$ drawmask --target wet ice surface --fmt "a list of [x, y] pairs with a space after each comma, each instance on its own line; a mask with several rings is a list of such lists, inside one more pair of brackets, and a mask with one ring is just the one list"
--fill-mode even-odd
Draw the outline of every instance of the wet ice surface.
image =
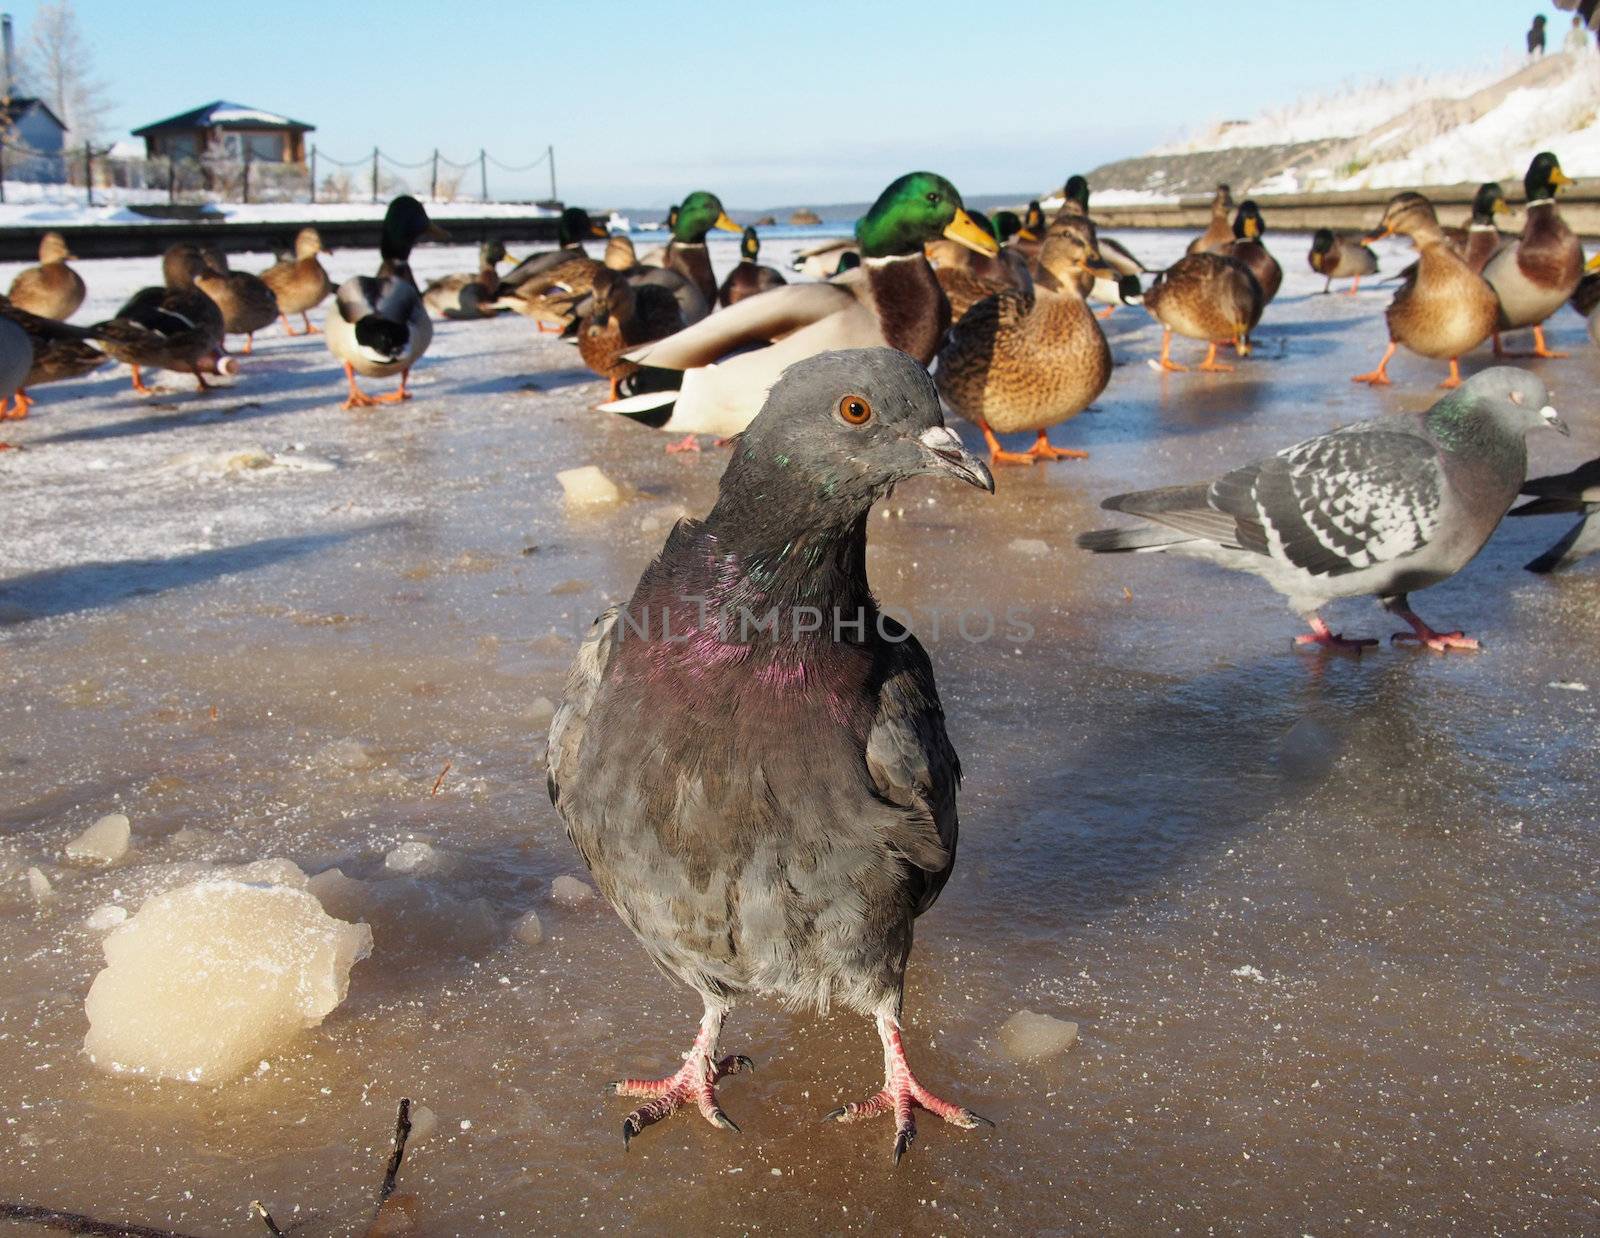
[[[1326, 299], [1304, 263], [1305, 237], [1271, 236], [1287, 281], [1237, 374], [1159, 376], [1148, 368], [1159, 334], [1142, 310], [1120, 310], [1107, 325], [1120, 366], [1097, 408], [1054, 434], [1091, 460], [1000, 471], [998, 495], [926, 480], [902, 488], [872, 524], [872, 580], [929, 645], [964, 768], [962, 848], [953, 881], [921, 925], [907, 1002], [908, 1045], [924, 1082], [999, 1122], [972, 1134], [923, 1120], [916, 1149], [892, 1171], [888, 1125], [821, 1126], [820, 1115], [879, 1086], [882, 1058], [865, 1022], [746, 1003], [730, 1019], [724, 1047], [760, 1064], [721, 1089], [740, 1138], [679, 1115], [622, 1149], [623, 1103], [599, 1094], [603, 1080], [672, 1069], [699, 1011], [655, 971], [603, 902], [553, 883], [583, 872], [543, 791], [542, 737], [581, 630], [607, 601], [625, 596], [677, 513], [709, 507], [723, 454], [665, 456], [664, 437], [587, 410], [604, 393], [570, 350], [518, 320], [441, 324], [406, 407], [348, 414], [323, 342], [264, 334], [236, 383], [204, 400], [171, 375], [172, 394], [141, 402], [121, 369], [40, 390], [35, 417], [2, 430], [26, 451], [0, 453], [0, 700], [0, 1195], [200, 1234], [249, 1231], [254, 1197], [306, 1234], [346, 1233], [368, 1216], [401, 1094], [437, 1115], [402, 1173], [427, 1233], [818, 1229], [1364, 1232], [1380, 1229], [1580, 1230], [1596, 1209], [1596, 727], [1594, 654], [1600, 562], [1553, 580], [1520, 569], [1565, 527], [1559, 518], [1512, 522], [1459, 578], [1415, 597], [1422, 615], [1483, 637], [1481, 656], [1384, 649], [1359, 660], [1293, 652], [1297, 621], [1262, 583], [1182, 560], [1080, 555], [1071, 535], [1106, 520], [1097, 500], [1129, 488], [1202, 478], [1342, 421], [1431, 402], [1439, 368], [1402, 355], [1389, 393], [1350, 385], [1381, 353], [1386, 290]], [[112, 914], [214, 869], [272, 856], [330, 876], [313, 885], [332, 913], [372, 924], [373, 956], [355, 965], [346, 1004], [243, 1079], [217, 1088], [103, 1075], [82, 1054], [85, 997]], [[1541, 364], [1575, 435], [1535, 437], [1534, 471], [1562, 470], [1600, 450], [1596, 354], [1565, 309], [1552, 334], [1575, 358]], [[1017, 1065], [1005, 1055], [1000, 1029], [1021, 1009], [1080, 1025], [1065, 1055]], [[67, 858], [66, 845], [113, 811], [130, 817], [132, 850], [110, 867]], [[93, 315], [112, 309], [156, 264], [85, 261]], [[554, 475], [593, 463], [622, 488], [620, 504], [571, 510]], [[953, 614], [1015, 605], [1033, 639], [962, 640]], [[1332, 607], [1335, 628], [1383, 636], [1395, 626], [1370, 602]], [[472, 266], [467, 249], [426, 249], [415, 264], [424, 277]], [[1181, 253], [1182, 237], [1125, 236], [1152, 263]], [[343, 252], [335, 276], [371, 268], [373, 254]], [[30, 866], [54, 886], [38, 904]]]

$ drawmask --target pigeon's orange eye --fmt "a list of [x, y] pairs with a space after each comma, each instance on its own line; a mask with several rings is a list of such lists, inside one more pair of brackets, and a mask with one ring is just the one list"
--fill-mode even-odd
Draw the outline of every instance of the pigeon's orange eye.
[[870, 420], [872, 413], [871, 406], [865, 398], [858, 395], [847, 395], [840, 400], [839, 413], [842, 419], [849, 424], [858, 426], [863, 425]]

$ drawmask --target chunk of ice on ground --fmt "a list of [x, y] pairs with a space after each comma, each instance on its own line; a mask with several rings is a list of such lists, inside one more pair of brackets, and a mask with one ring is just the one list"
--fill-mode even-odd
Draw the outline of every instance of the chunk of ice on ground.
[[1050, 547], [1044, 540], [1036, 538], [1025, 538], [1019, 537], [1011, 540], [1008, 547], [1012, 552], [1031, 557], [1043, 557], [1050, 554]]
[[388, 871], [418, 875], [438, 872], [446, 866], [446, 855], [427, 842], [418, 840], [410, 840], [399, 844], [385, 855], [385, 867]]
[[92, 931], [105, 931], [118, 927], [128, 919], [128, 913], [125, 908], [114, 904], [105, 904], [95, 909], [85, 920], [85, 926]]
[[1036, 1061], [1061, 1056], [1077, 1042], [1079, 1030], [1078, 1024], [1026, 1009], [1022, 1009], [1013, 1014], [1000, 1029], [1000, 1041], [1002, 1050], [1007, 1057], [1016, 1062]]
[[37, 904], [44, 904], [54, 897], [54, 892], [50, 880], [37, 866], [27, 868], [26, 879], [30, 893]]
[[409, 1138], [409, 1143], [419, 1143], [427, 1139], [437, 1128], [438, 1120], [433, 1110], [425, 1105], [413, 1105], [410, 1111], [411, 1130]]
[[553, 880], [550, 891], [552, 900], [564, 906], [575, 906], [583, 903], [592, 898], [595, 892], [592, 886], [578, 878], [564, 874]]
[[90, 1027], [84, 1046], [91, 1060], [103, 1068], [192, 1081], [216, 1081], [237, 1076], [293, 1038], [299, 1030], [316, 1026], [346, 998], [351, 967], [371, 952], [371, 929], [330, 918], [311, 894], [291, 887], [254, 885], [227, 879], [201, 881], [154, 897], [103, 942], [107, 964], [91, 985], [85, 1007]]
[[564, 492], [567, 505], [581, 507], [614, 504], [621, 499], [621, 491], [597, 466], [589, 465], [558, 472], [556, 476]]
[[535, 698], [528, 708], [527, 715], [528, 724], [537, 727], [545, 727], [550, 723], [556, 711], [556, 706], [549, 698], [541, 695]]
[[513, 936], [519, 941], [526, 945], [537, 945], [543, 940], [543, 932], [542, 925], [536, 911], [530, 910], [517, 920], [513, 928]]
[[131, 823], [127, 816], [120, 813], [112, 813], [102, 817], [66, 846], [65, 852], [68, 859], [103, 864], [113, 863], [125, 855], [130, 847]]

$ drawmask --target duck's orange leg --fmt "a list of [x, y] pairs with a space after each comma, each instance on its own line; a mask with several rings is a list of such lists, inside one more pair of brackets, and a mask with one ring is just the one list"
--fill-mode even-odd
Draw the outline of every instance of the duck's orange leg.
[[1172, 372], [1187, 372], [1188, 367], [1180, 363], [1173, 361], [1170, 357], [1170, 348], [1172, 340], [1172, 332], [1170, 328], [1164, 328], [1161, 352], [1159, 360], [1159, 366], [1163, 371]]
[[1029, 452], [1014, 452], [1005, 450], [986, 421], [979, 420], [978, 424], [991, 453], [991, 463], [1026, 464], [1035, 464], [1036, 456]]
[[320, 333], [320, 329], [311, 323], [306, 312], [302, 312], [302, 317], [304, 325], [304, 334], [308, 335], [318, 333]]
[[1449, 362], [1450, 371], [1448, 377], [1438, 385], [1444, 389], [1453, 389], [1460, 386], [1461, 380], [1458, 358], [1451, 358]]
[[1352, 297], [1358, 293], [1361, 276], [1357, 275], [1353, 280], [1352, 284], [1345, 294]]
[[1392, 381], [1387, 374], [1387, 365], [1397, 350], [1397, 344], [1391, 340], [1379, 365], [1374, 371], [1354, 376], [1351, 381], [1365, 383], [1375, 386], [1380, 385], [1391, 385]]
[[346, 410], [376, 406], [380, 401], [360, 390], [356, 382], [354, 368], [350, 363], [346, 362], [344, 368], [348, 384], [348, 397], [341, 407]]
[[140, 366], [130, 363], [132, 388], [141, 395], [154, 395], [155, 391], [143, 383]]
[[253, 332], [249, 332], [247, 336], [246, 344], [243, 350], [244, 355], [253, 355]]
[[1034, 445], [1027, 454], [1034, 459], [1049, 461], [1056, 461], [1068, 459], [1089, 459], [1089, 453], [1083, 450], [1059, 448], [1050, 443], [1046, 431], [1041, 429]]
[[1217, 362], [1216, 355], [1219, 345], [1215, 340], [1209, 343], [1208, 352], [1205, 358], [1197, 368], [1201, 371], [1208, 372], [1232, 372], [1234, 367], [1228, 364]]
[[19, 389], [15, 394], [16, 408], [13, 413], [13, 419], [23, 419], [27, 417], [35, 400], [26, 393], [25, 389]]
[[412, 394], [407, 388], [407, 383], [409, 376], [409, 367], [402, 369], [400, 383], [396, 391], [373, 398], [375, 402], [384, 404], [397, 403], [412, 399]]
[[1097, 314], [1098, 319], [1102, 320], [1109, 319], [1116, 311], [1118, 307], [1116, 304], [1111, 304]]
[[199, 390], [204, 391], [210, 391], [212, 388], [205, 380], [203, 375], [197, 367], [192, 367], [192, 371], [198, 385]]
[[286, 315], [280, 312], [279, 319], [286, 334], [291, 337], [296, 337], [302, 334], [292, 327]]
[[1531, 354], [1534, 357], [1548, 359], [1562, 359], [1568, 356], [1567, 352], [1555, 351], [1548, 349], [1545, 341], [1542, 324], [1533, 327], [1534, 341], [1534, 348]]
[[686, 452], [700, 452], [701, 448], [697, 436], [690, 432], [682, 440], [678, 440], [668, 445], [665, 449], [666, 453], [675, 454]]

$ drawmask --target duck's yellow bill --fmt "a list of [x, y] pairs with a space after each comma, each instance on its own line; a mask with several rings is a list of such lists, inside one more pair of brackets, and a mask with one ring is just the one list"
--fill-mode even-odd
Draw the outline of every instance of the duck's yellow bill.
[[1379, 232], [1363, 237], [1363, 244], [1371, 244], [1394, 235], [1393, 228], [1385, 228]]
[[590, 237], [596, 239], [607, 239], [609, 234], [605, 226], [596, 220], [590, 220]]
[[725, 212], [722, 212], [715, 222], [714, 227], [721, 230], [737, 233], [742, 233], [743, 229], [729, 218]]
[[444, 229], [435, 223], [431, 223], [423, 235], [423, 239], [441, 242], [450, 240], [450, 234]]
[[955, 216], [942, 232], [945, 237], [983, 255], [993, 257], [999, 253], [999, 247], [992, 234], [983, 228], [962, 209], [957, 209]]
[[1600, 253], [1598, 253], [1589, 259], [1585, 266], [1585, 272], [1600, 272]]
[[1557, 166], [1550, 172], [1549, 181], [1552, 187], [1569, 186], [1578, 183], [1568, 176]]
[[1491, 207], [1491, 213], [1497, 215], [1508, 214], [1512, 211], [1509, 205], [1504, 198], [1496, 198]]

